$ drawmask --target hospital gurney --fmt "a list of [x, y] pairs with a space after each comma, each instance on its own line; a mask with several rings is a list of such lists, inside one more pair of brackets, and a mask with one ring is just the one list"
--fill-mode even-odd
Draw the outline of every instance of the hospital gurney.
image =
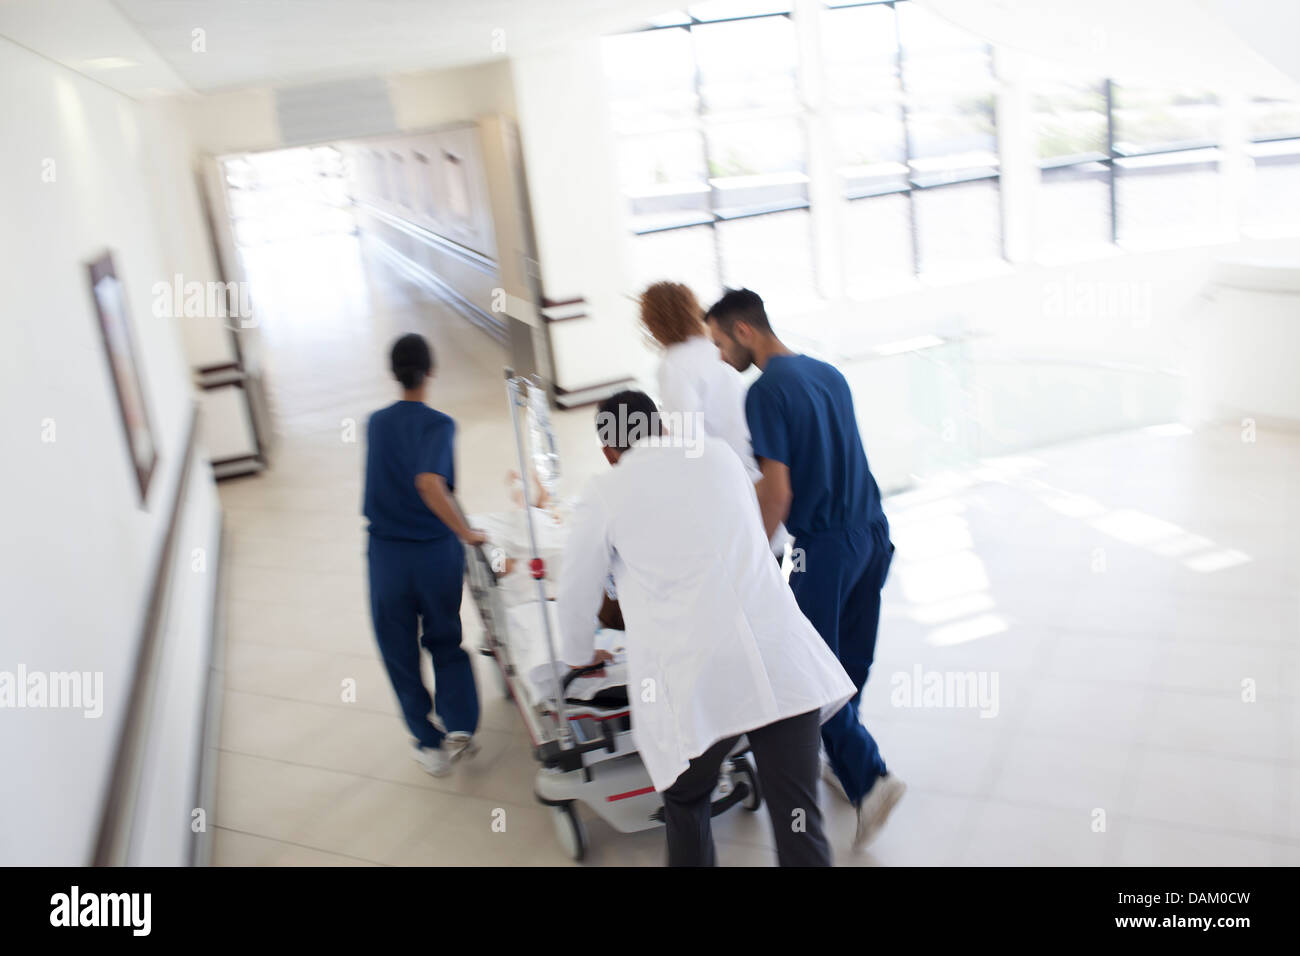
[[[614, 654], [614, 662], [571, 669], [556, 658], [556, 608], [545, 584], [562, 553], [564, 524], [555, 517], [529, 505], [528, 480], [531, 472], [550, 495], [560, 467], [543, 387], [506, 370], [507, 388], [525, 497], [519, 513], [476, 516], [471, 524], [500, 536], [487, 546], [467, 546], [467, 581], [485, 630], [481, 653], [496, 659], [503, 693], [516, 703], [540, 766], [534, 784], [535, 799], [550, 808], [558, 839], [572, 860], [583, 860], [588, 846], [587, 833], [576, 805], [582, 804], [619, 832], [636, 832], [663, 824], [662, 803], [633, 744], [622, 631], [599, 630], [596, 646]], [[724, 765], [713, 798], [714, 816], [740, 803], [751, 812], [761, 807], [761, 791], [743, 739]], [[509, 541], [523, 522], [529, 551], [513, 555], [515, 567], [505, 574], [505, 557], [496, 541]]]

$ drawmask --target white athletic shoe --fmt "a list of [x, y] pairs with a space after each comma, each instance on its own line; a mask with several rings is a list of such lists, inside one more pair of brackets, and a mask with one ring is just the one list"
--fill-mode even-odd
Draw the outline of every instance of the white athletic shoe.
[[857, 808], [857, 824], [853, 846], [854, 850], [864, 849], [878, 834], [906, 789], [905, 784], [894, 775], [886, 775], [877, 779]]
[[842, 784], [835, 773], [823, 750], [821, 758], [821, 773], [830, 790], [839, 795], [846, 803], [850, 802], [846, 792]]
[[467, 732], [457, 731], [446, 734], [444, 741], [444, 749], [448, 755], [449, 762], [453, 763], [462, 757], [473, 757], [478, 753], [479, 747], [473, 740], [472, 735]]
[[423, 768], [427, 772], [436, 777], [446, 776], [451, 770], [451, 763], [448, 755], [442, 748], [428, 748], [416, 743], [413, 746], [412, 756]]

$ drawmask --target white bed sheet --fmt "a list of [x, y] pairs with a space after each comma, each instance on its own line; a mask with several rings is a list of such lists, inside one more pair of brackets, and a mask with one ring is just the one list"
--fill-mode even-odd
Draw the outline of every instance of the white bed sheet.
[[[536, 583], [529, 572], [529, 562], [532, 556], [531, 545], [523, 509], [475, 515], [469, 518], [470, 525], [488, 534], [487, 552], [490, 557], [514, 559], [513, 570], [508, 573], [500, 572], [501, 561], [494, 560], [498, 574], [498, 584], [507, 607], [536, 601], [538, 596]], [[541, 556], [545, 564], [548, 596], [554, 596], [553, 589], [561, 568], [564, 546], [568, 529], [564, 521], [568, 511], [560, 509], [557, 514], [534, 508], [532, 512]]]

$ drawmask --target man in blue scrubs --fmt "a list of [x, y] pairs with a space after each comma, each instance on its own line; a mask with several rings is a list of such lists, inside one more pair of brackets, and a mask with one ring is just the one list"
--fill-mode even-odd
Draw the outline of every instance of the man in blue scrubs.
[[863, 848], [879, 832], [906, 786], [888, 772], [876, 742], [860, 720], [859, 703], [874, 655], [882, 592], [894, 551], [875, 479], [868, 467], [847, 382], [835, 367], [789, 349], [773, 334], [761, 297], [748, 289], [728, 291], [706, 314], [710, 332], [724, 359], [741, 372], [756, 364], [763, 372], [746, 393], [746, 411], [753, 447], [762, 475], [756, 486], [765, 529], [769, 536], [783, 522], [794, 537], [795, 561], [790, 580], [799, 607], [836, 654], [858, 692], [821, 730], [832, 775], [859, 814], [854, 847]]
[[[461, 647], [460, 613], [464, 568], [463, 543], [479, 544], [487, 539], [467, 526], [454, 500], [454, 420], [425, 404], [426, 387], [433, 370], [433, 355], [425, 339], [410, 333], [397, 340], [391, 351], [391, 369], [402, 388], [402, 399], [372, 414], [368, 422], [364, 512], [369, 521], [368, 559], [372, 621], [382, 657], [414, 741], [414, 756], [428, 772], [439, 777], [449, 772], [453, 759], [474, 749], [471, 740], [479, 718], [478, 695], [468, 655]], [[420, 645], [431, 653], [437, 693], [432, 700], [420, 674]], [[430, 721], [430, 710], [436, 710], [442, 728]]]

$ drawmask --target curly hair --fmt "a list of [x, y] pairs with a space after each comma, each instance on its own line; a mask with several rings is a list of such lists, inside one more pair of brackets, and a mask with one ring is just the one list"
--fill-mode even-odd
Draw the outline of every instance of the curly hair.
[[641, 321], [657, 342], [664, 346], [680, 343], [693, 336], [705, 333], [704, 312], [693, 292], [683, 284], [665, 281], [655, 283], [646, 288], [639, 299]]

